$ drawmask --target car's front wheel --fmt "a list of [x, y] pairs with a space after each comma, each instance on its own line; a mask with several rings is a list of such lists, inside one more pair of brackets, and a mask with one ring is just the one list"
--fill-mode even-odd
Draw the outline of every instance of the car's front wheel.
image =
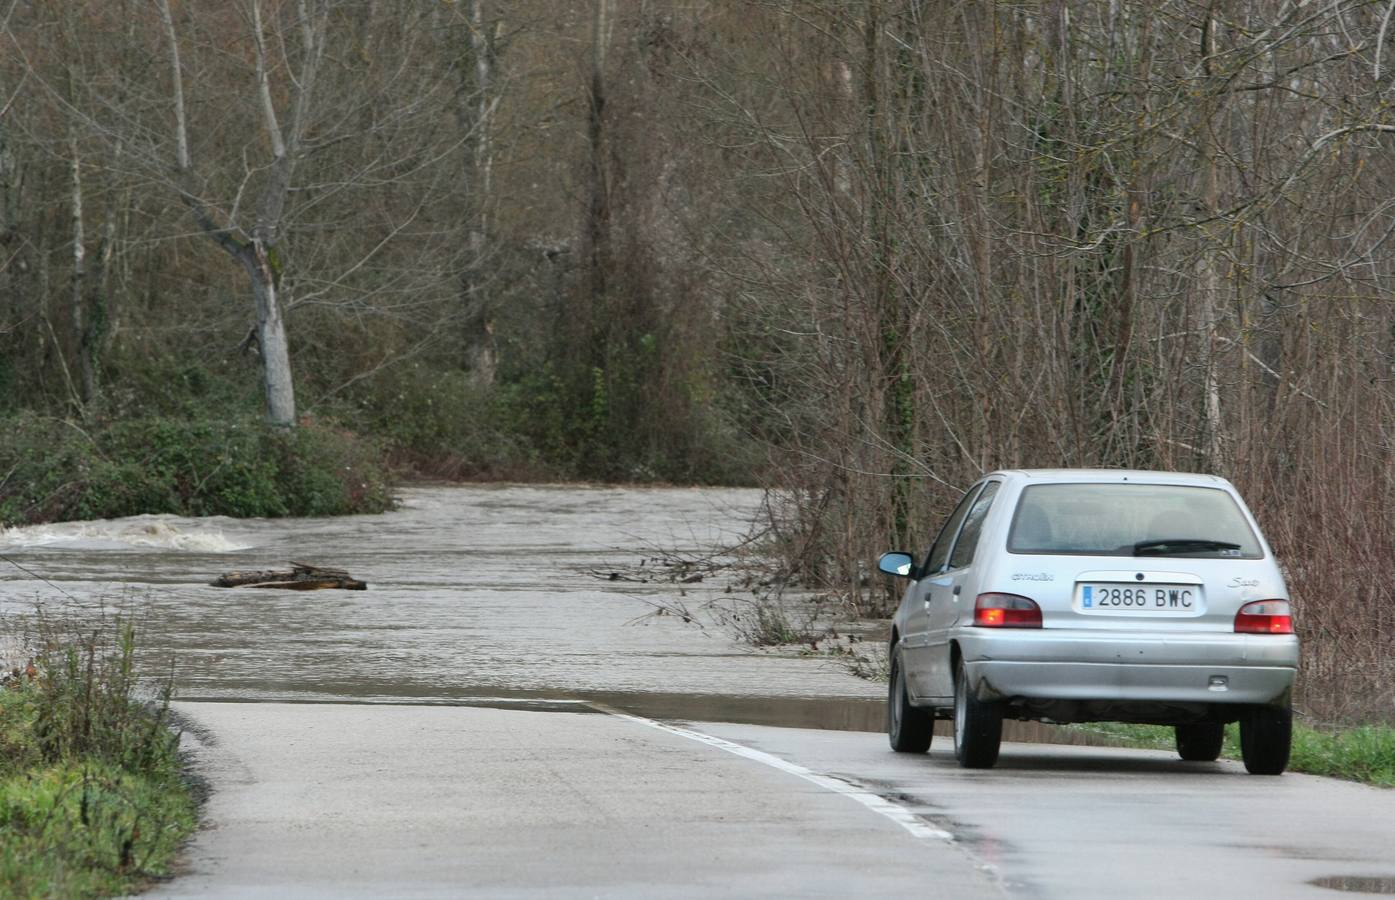
[[955, 675], [954, 732], [955, 754], [961, 766], [967, 768], [990, 768], [996, 764], [999, 754], [1002, 730], [1002, 707], [1000, 703], [980, 701], [971, 694], [964, 662], [960, 659]]
[[929, 711], [914, 707], [910, 703], [899, 653], [893, 647], [888, 699], [887, 726], [890, 746], [894, 751], [906, 753], [924, 753], [930, 746], [933, 735], [933, 718]]
[[1175, 726], [1177, 752], [1182, 760], [1191, 761], [1215, 761], [1221, 753], [1224, 737], [1224, 724], [1196, 723]]
[[1240, 720], [1240, 740], [1243, 761], [1248, 773], [1258, 775], [1279, 775], [1285, 770], [1290, 756], [1292, 736], [1292, 711], [1290, 707], [1253, 707]]

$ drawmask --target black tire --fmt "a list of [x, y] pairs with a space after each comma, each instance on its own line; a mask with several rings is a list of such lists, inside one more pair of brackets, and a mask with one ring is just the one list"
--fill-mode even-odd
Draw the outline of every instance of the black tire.
[[1292, 737], [1292, 710], [1288, 707], [1253, 707], [1240, 719], [1240, 738], [1243, 762], [1248, 772], [1255, 775], [1279, 775], [1285, 770], [1290, 757]]
[[911, 706], [898, 651], [892, 650], [892, 664], [889, 682], [887, 717], [887, 729], [890, 746], [894, 751], [904, 753], [925, 753], [932, 742], [934, 721], [930, 711]]
[[955, 679], [954, 731], [955, 754], [962, 768], [991, 768], [996, 764], [999, 755], [1002, 731], [1003, 709], [1000, 703], [979, 701], [969, 693], [967, 675], [962, 659], [956, 668]]
[[1182, 760], [1191, 761], [1215, 761], [1220, 756], [1224, 739], [1224, 725], [1211, 723], [1175, 725], [1177, 752]]

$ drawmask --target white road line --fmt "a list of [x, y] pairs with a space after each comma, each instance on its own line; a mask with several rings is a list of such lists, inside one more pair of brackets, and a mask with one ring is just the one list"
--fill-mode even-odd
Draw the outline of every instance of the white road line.
[[927, 824], [905, 809], [872, 792], [831, 777], [813, 771], [770, 754], [703, 733], [662, 723], [648, 718], [627, 713], [593, 702], [593, 707], [610, 715], [702, 743], [796, 776], [827, 790], [846, 796], [899, 825], [916, 838], [953, 842], [955, 837], [951, 833]]

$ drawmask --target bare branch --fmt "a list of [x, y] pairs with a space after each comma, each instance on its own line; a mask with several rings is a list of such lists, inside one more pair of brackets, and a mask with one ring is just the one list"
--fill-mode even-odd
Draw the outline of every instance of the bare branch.
[[1373, 80], [1378, 86], [1381, 76], [1381, 64], [1383, 45], [1392, 16], [1395, 12], [1395, 0], [1388, 5], [1381, 22], [1378, 32], [1373, 63]]
[[175, 119], [176, 153], [176, 167], [181, 172], [189, 171], [191, 165], [187, 133], [187, 123], [182, 74], [179, 48], [168, 0], [155, 0], [164, 25], [169, 46]]
[[[260, 0], [251, 0], [252, 28], [256, 53], [256, 72], [264, 122], [272, 147], [273, 156], [280, 159], [286, 156], [286, 149], [271, 94], [268, 70], [268, 64], [260, 8]], [[161, 0], [163, 4], [168, 0]]]

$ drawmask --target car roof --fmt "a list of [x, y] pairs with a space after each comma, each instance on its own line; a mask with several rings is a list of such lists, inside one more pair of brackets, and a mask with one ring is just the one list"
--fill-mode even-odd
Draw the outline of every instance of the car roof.
[[1075, 469], [1022, 469], [1000, 470], [988, 474], [1026, 483], [1110, 483], [1133, 482], [1160, 484], [1184, 484], [1217, 487], [1231, 485], [1226, 479], [1211, 474], [1140, 470], [1079, 468]]

